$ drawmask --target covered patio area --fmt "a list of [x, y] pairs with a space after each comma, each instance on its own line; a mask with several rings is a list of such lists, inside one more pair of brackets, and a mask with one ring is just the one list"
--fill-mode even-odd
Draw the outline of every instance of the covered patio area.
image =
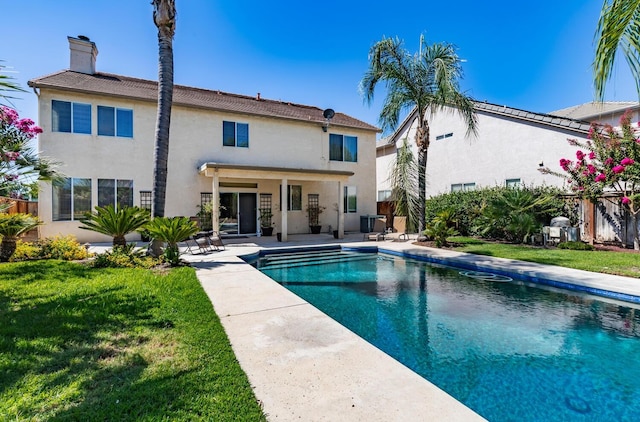
[[[345, 234], [344, 206], [345, 200], [345, 188], [349, 179], [354, 173], [350, 171], [257, 166], [241, 164], [206, 162], [199, 167], [199, 174], [211, 179], [212, 228], [220, 228], [224, 221], [221, 221], [221, 211], [228, 211], [228, 205], [221, 203], [221, 197], [226, 199], [224, 195], [237, 192], [239, 196], [237, 211], [233, 211], [229, 216], [239, 228], [237, 234], [260, 234], [259, 225], [259, 211], [266, 208], [272, 211], [276, 227], [282, 242], [288, 242], [290, 233], [304, 233], [303, 198], [305, 191], [310, 201], [312, 195], [316, 198], [321, 198], [323, 204], [330, 204], [327, 211], [334, 214], [329, 221], [335, 222], [332, 230], [337, 230], [339, 239], [343, 239]], [[278, 199], [276, 204], [271, 203], [273, 195]]]

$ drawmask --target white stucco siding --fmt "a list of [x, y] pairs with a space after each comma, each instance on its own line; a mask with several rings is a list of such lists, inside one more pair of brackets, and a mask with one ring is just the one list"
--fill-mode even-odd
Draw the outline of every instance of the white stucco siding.
[[[556, 171], [560, 171], [559, 158], [574, 159], [576, 149], [567, 142], [567, 138], [576, 138], [576, 134], [561, 129], [553, 130], [541, 125], [478, 113], [478, 137], [466, 136], [466, 129], [460, 117], [447, 114], [432, 125], [432, 139], [427, 166], [427, 194], [430, 196], [451, 191], [451, 185], [461, 183], [475, 183], [477, 187], [504, 186], [507, 179], [519, 179], [524, 185], [538, 185], [563, 186], [563, 179], [539, 173], [540, 163]], [[436, 140], [436, 136], [445, 133], [453, 133], [452, 137]]]
[[376, 179], [377, 191], [386, 191], [391, 190], [391, 184], [390, 177], [396, 156], [394, 145], [390, 145], [383, 148], [379, 148], [378, 151], [376, 161], [377, 170]]
[[[345, 230], [359, 229], [359, 214], [374, 214], [376, 209], [375, 162], [375, 133], [371, 131], [332, 126], [328, 132], [323, 132], [320, 126], [292, 120], [222, 112], [174, 105], [172, 112], [166, 205], [165, 216], [191, 216], [197, 214], [201, 192], [212, 192], [212, 179], [199, 174], [199, 167], [207, 162], [328, 171], [350, 171], [354, 173], [344, 185], [357, 187], [358, 213], [345, 215]], [[46, 89], [41, 89], [39, 101], [39, 123], [44, 132], [40, 136], [40, 149], [43, 155], [61, 162], [60, 171], [67, 177], [92, 179], [92, 207], [98, 203], [97, 179], [133, 179], [134, 205], [140, 205], [140, 190], [150, 191], [153, 187], [153, 176], [156, 112], [156, 103]], [[320, 182], [323, 178], [318, 175], [318, 182], [288, 180], [288, 184], [303, 185], [303, 210], [289, 212], [289, 233], [308, 233], [306, 209], [308, 193], [319, 193], [321, 205], [327, 207], [320, 217], [325, 231], [330, 224], [335, 228], [338, 217], [332, 207], [338, 197], [338, 182]], [[91, 104], [92, 134], [83, 134], [52, 132], [51, 99]], [[52, 221], [52, 187], [43, 183], [40, 195], [39, 216], [46, 223], [41, 229], [41, 236], [45, 237], [61, 234], [73, 234], [81, 241], [109, 241], [108, 237], [79, 229], [79, 221]], [[97, 135], [97, 105], [133, 109], [133, 138], [126, 138]], [[358, 162], [329, 161], [329, 133], [358, 136]], [[223, 146], [222, 132], [223, 120], [249, 124], [249, 148]], [[275, 208], [279, 209], [279, 180], [265, 179], [240, 180], [258, 185], [251, 192], [273, 194]], [[274, 221], [280, 221], [279, 210], [276, 214]]]
[[[550, 175], [544, 175], [538, 171], [541, 163], [555, 171], [562, 172], [559, 163], [560, 157], [575, 160], [576, 147], [569, 145], [566, 139], [573, 138], [586, 140], [586, 135], [562, 129], [494, 115], [478, 111], [478, 134], [467, 136], [465, 123], [457, 114], [442, 112], [434, 116], [430, 122], [430, 143], [427, 166], [427, 197], [450, 192], [452, 184], [464, 184], [475, 183], [476, 187], [504, 186], [507, 179], [518, 179], [527, 186], [536, 185], [563, 186], [563, 179]], [[417, 157], [415, 146], [415, 121], [405, 132], [397, 134], [396, 146], [402, 145], [402, 139], [408, 137], [414, 153]], [[392, 155], [378, 156], [378, 166], [380, 170], [396, 157]], [[389, 186], [382, 182], [384, 175], [379, 173], [377, 178], [379, 190]], [[436, 139], [441, 135], [453, 134], [440, 139]]]

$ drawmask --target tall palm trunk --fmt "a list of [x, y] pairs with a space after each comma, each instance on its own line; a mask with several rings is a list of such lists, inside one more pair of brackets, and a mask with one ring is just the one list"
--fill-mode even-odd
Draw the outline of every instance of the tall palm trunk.
[[170, 122], [173, 92], [173, 53], [172, 42], [175, 30], [175, 0], [153, 0], [154, 11], [153, 18], [158, 30], [159, 62], [158, 87], [158, 109], [155, 136], [153, 200], [152, 213], [153, 217], [163, 217], [165, 212], [166, 192], [168, 165]]
[[17, 237], [13, 236], [3, 236], [0, 245], [0, 262], [8, 262], [11, 257], [14, 253], [17, 247]]
[[[158, 86], [158, 107], [155, 138], [152, 216], [155, 217], [164, 217], [165, 213], [166, 194], [168, 167], [170, 122], [173, 92], [173, 53], [172, 42], [175, 31], [175, 0], [153, 0], [152, 3], [154, 8], [153, 17], [158, 30], [159, 63]], [[155, 238], [151, 246], [151, 253], [155, 256], [161, 256], [163, 243]]]
[[418, 210], [419, 214], [419, 237], [426, 227], [426, 173], [428, 153], [429, 144], [430, 128], [426, 119], [422, 116], [418, 116], [419, 126], [416, 132], [416, 144], [418, 148], [418, 172], [419, 206]]

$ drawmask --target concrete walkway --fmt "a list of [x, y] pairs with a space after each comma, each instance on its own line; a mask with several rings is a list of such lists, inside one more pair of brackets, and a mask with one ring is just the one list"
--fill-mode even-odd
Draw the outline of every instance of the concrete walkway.
[[376, 246], [382, 251], [436, 258], [442, 261], [471, 268], [479, 266], [497, 271], [507, 268], [524, 276], [562, 280], [594, 288], [616, 289], [640, 297], [640, 280], [522, 262], [420, 247], [408, 242], [362, 242], [362, 233], [348, 235], [339, 242], [327, 234], [291, 236], [290, 242], [280, 243], [269, 237], [226, 240], [227, 250], [204, 255], [184, 255], [195, 267], [199, 279], [223, 325], [235, 353], [270, 421], [470, 421], [483, 419], [434, 385], [424, 379], [243, 261], [238, 257], [258, 252], [262, 248], [298, 247], [334, 243], [348, 243], [352, 246]]

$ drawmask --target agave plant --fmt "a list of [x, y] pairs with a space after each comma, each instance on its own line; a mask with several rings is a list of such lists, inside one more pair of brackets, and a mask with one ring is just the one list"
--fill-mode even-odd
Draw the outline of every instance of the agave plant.
[[186, 217], [175, 217], [171, 218], [165, 217], [156, 217], [146, 224], [145, 229], [149, 234], [154, 239], [166, 242], [167, 246], [163, 253], [166, 260], [173, 266], [178, 265], [180, 261], [180, 255], [178, 243], [192, 236], [199, 231], [197, 224]]
[[116, 209], [112, 204], [104, 207], [96, 206], [94, 213], [85, 213], [85, 217], [80, 228], [93, 231], [113, 237], [113, 246], [126, 246], [126, 241], [125, 236], [141, 228], [149, 222], [150, 216], [149, 211], [145, 209], [137, 207], [123, 207]]
[[0, 262], [7, 262], [15, 252], [16, 248], [16, 243], [20, 235], [43, 223], [30, 214], [18, 213], [16, 214], [0, 214], [0, 236], [2, 240], [0, 244]]

